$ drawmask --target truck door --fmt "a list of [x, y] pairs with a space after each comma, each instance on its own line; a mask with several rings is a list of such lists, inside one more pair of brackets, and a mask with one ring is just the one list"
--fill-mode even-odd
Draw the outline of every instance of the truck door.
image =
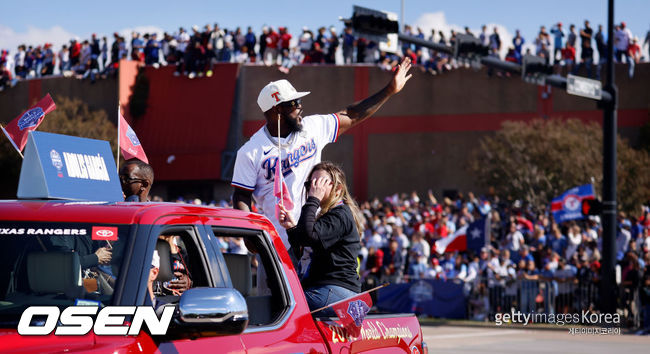
[[[178, 309], [178, 304], [183, 293], [193, 288], [226, 288], [230, 286], [228, 279], [224, 278], [222, 272], [213, 271], [214, 265], [218, 263], [217, 258], [222, 256], [215, 253], [212, 246], [205, 247], [209, 242], [205, 227], [200, 224], [200, 217], [185, 216], [170, 218], [170, 224], [152, 227], [149, 249], [155, 249], [155, 257], [153, 252], [147, 256], [153, 270], [156, 256], [161, 264], [158, 276], [152, 284], [149, 280], [150, 267], [144, 267], [143, 281], [147, 281], [147, 287], [143, 288], [144, 303], [157, 307], [162, 304], [175, 305]], [[218, 329], [214, 331], [206, 330], [204, 324], [200, 330], [194, 331], [191, 324], [185, 327], [175, 329], [172, 324], [165, 338], [153, 337], [162, 352], [173, 351], [192, 353], [211, 352], [245, 353], [239, 334], [235, 335], [223, 335]], [[170, 262], [171, 278], [162, 279], [163, 267], [163, 262]], [[176, 288], [174, 280], [180, 280], [189, 279], [188, 290]], [[185, 223], [179, 226], [178, 222]]]
[[[245, 298], [249, 315], [249, 324], [242, 336], [243, 345], [248, 353], [291, 352], [313, 353], [326, 352], [327, 348], [310, 314], [296, 274], [292, 267], [285, 249], [277, 250], [273, 245], [269, 234], [256, 225], [258, 229], [231, 228], [220, 226], [209, 226], [214, 235], [213, 245], [222, 253], [232, 284]], [[278, 253], [283, 252], [284, 264]], [[218, 224], [224, 225], [222, 218]]]

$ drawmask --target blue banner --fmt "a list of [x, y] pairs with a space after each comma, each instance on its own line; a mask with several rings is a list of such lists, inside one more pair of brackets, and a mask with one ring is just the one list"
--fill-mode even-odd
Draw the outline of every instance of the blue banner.
[[430, 279], [422, 279], [407, 283], [393, 284], [378, 290], [376, 306], [381, 310], [389, 311], [389, 312], [426, 314], [433, 317], [455, 319], [462, 319], [466, 318], [466, 297], [463, 291], [463, 283], [459, 282]]
[[581, 209], [582, 199], [594, 199], [595, 194], [593, 184], [587, 184], [581, 186], [575, 187], [568, 190], [561, 195], [553, 199], [551, 205], [551, 211], [556, 222], [561, 223], [565, 221], [580, 219], [584, 218]]
[[105, 141], [35, 131], [30, 132], [21, 169], [17, 197], [24, 199], [30, 198], [37, 199], [61, 199], [91, 201], [106, 201], [111, 202], [124, 200], [112, 152], [109, 143]]

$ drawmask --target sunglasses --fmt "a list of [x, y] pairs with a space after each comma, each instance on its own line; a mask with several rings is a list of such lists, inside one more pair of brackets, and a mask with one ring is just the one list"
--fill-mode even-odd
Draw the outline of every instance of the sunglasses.
[[279, 105], [284, 108], [296, 108], [299, 106], [301, 106], [302, 100], [300, 99], [296, 99], [289, 101], [285, 102], [281, 102]]
[[124, 177], [120, 176], [120, 180], [122, 184], [126, 184], [139, 183], [137, 182], [142, 183], [146, 180], [144, 179], [140, 179], [128, 177]]

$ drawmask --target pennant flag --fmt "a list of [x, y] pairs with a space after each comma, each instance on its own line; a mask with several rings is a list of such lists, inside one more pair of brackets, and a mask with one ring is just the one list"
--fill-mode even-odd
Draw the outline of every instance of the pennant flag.
[[294, 206], [290, 194], [283, 177], [280, 158], [278, 158], [276, 163], [274, 180], [273, 193], [277, 200], [275, 211], [276, 219], [279, 220], [279, 205], [282, 204], [286, 210], [292, 210]]
[[372, 299], [369, 292], [364, 292], [357, 295], [331, 305], [334, 311], [340, 319], [341, 323], [351, 336], [355, 337], [359, 337], [363, 320], [372, 307]]
[[133, 158], [136, 158], [146, 163], [148, 163], [147, 157], [139, 140], [137, 136], [133, 130], [120, 113], [119, 117], [120, 121], [120, 128], [119, 147], [123, 155], [126, 160]]
[[40, 100], [37, 104], [26, 111], [9, 123], [6, 127], [2, 129], [4, 133], [9, 139], [14, 147], [20, 153], [24, 148], [27, 142], [28, 133], [37, 129], [46, 114], [47, 114], [54, 110], [57, 107], [48, 93], [45, 97]]
[[581, 210], [582, 199], [594, 199], [595, 197], [594, 188], [592, 184], [588, 184], [579, 186], [569, 189], [561, 195], [553, 199], [551, 205], [551, 211], [556, 222], [559, 223], [566, 221], [585, 218], [584, 217]]

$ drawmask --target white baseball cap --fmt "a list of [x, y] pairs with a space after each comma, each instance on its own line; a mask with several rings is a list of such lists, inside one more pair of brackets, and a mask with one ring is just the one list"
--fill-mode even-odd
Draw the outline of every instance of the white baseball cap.
[[311, 92], [297, 92], [288, 80], [284, 79], [271, 82], [262, 89], [258, 97], [257, 102], [262, 111], [264, 113], [280, 103], [294, 100], [308, 95]]
[[154, 250], [153, 257], [152, 256], [152, 261], [151, 265], [155, 268], [159, 268], [160, 266], [160, 257], [157, 250]]

